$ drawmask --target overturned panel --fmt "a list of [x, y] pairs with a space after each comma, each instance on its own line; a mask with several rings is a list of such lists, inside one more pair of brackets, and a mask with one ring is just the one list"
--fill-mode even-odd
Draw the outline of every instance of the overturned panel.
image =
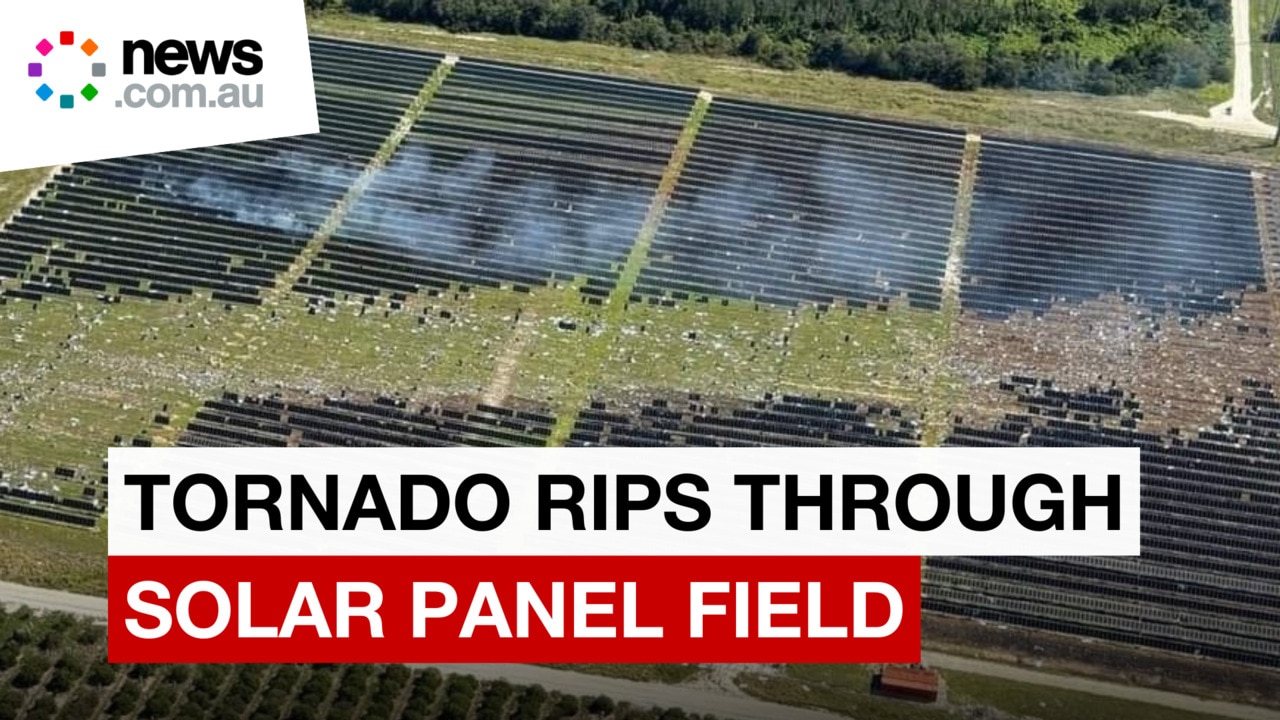
[[288, 267], [383, 142], [438, 64], [441, 56], [313, 38], [311, 48], [321, 132], [317, 134], [81, 164], [56, 176], [0, 234], [0, 256], [26, 255], [25, 260], [0, 264], [0, 273], [24, 280], [5, 294], [28, 299], [71, 292], [72, 288], [162, 300], [206, 289], [219, 301], [260, 304], [260, 292]]
[[963, 133], [893, 124], [717, 99], [711, 106], [654, 241], [637, 287], [637, 297], [734, 297], [781, 305], [845, 303], [856, 306], [882, 305], [905, 298], [914, 307], [939, 309], [965, 141]]
[[962, 309], [989, 317], [1005, 317], [1020, 312], [1042, 313], [1055, 303], [1077, 304], [1112, 294], [1147, 308], [1187, 316], [1234, 311], [1243, 293], [1265, 287], [1252, 185], [1248, 169], [1160, 159], [1088, 149], [1023, 144], [985, 138], [979, 158], [969, 237], [966, 247], [961, 291]]
[[465, 60], [456, 65], [386, 168], [380, 171], [296, 287], [299, 292], [330, 297], [405, 296], [456, 284], [524, 287], [582, 281], [582, 292], [597, 303], [608, 296], [641, 227], [696, 96], [693, 91], [589, 75]]

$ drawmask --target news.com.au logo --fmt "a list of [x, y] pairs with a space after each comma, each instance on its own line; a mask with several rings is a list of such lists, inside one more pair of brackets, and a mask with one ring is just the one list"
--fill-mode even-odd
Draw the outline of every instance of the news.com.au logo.
[[[193, 76], [202, 78], [209, 75], [221, 77], [233, 74], [248, 78], [257, 75], [263, 70], [262, 44], [254, 40], [222, 41], [170, 40], [155, 43], [145, 40], [127, 40], [122, 43], [120, 73], [125, 77], [162, 75], [180, 80]], [[217, 86], [200, 82], [145, 83], [127, 83], [114, 103], [115, 108], [218, 108], [231, 109], [264, 107], [263, 85], [227, 82]], [[76, 94], [57, 92], [55, 88], [74, 87], [79, 81], [71, 78], [45, 79], [50, 70], [47, 60], [57, 47], [45, 37], [34, 47], [45, 61], [28, 63], [28, 78], [43, 80], [35, 93], [44, 104], [58, 94], [57, 108], [72, 109], [76, 106]], [[108, 76], [108, 63], [95, 61], [88, 64], [87, 74], [101, 82]], [[92, 102], [104, 90], [88, 82], [77, 92], [85, 101]], [[79, 50], [91, 60], [102, 48], [91, 38], [80, 44]], [[76, 39], [73, 30], [58, 33], [59, 46], [75, 47]]]
[[[28, 63], [28, 78], [45, 79], [46, 65], [44, 61]], [[36, 90], [36, 94], [42, 102], [47, 102], [57, 93], [45, 80]], [[90, 81], [78, 91], [78, 95], [91, 102], [99, 94], [99, 90]], [[36, 44], [36, 49], [42, 58], [47, 58], [57, 48], [46, 38]], [[92, 58], [100, 48], [91, 37], [78, 47], [86, 57]], [[58, 34], [60, 46], [74, 47], [76, 42], [74, 31], [63, 31]], [[58, 106], [64, 109], [74, 109], [76, 94], [60, 94]], [[90, 74], [96, 78], [104, 77], [106, 73], [105, 63], [95, 62], [89, 66]], [[70, 85], [72, 81], [68, 80], [66, 84]]]

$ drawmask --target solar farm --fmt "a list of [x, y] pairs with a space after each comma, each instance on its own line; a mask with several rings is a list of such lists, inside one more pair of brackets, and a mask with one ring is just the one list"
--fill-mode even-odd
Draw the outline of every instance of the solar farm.
[[1280, 667], [1280, 298], [1280, 179], [1263, 169], [1019, 140], [757, 104], [679, 88], [313, 37], [312, 52], [322, 133], [310, 136], [60, 167], [0, 229], [0, 326], [17, 341], [0, 345], [0, 510], [9, 516], [0, 571], [13, 580], [102, 593], [105, 589], [105, 446], [637, 445], [1132, 446], [1143, 448], [1142, 558], [935, 558], [925, 562], [925, 608], [936, 613], [1268, 668]]

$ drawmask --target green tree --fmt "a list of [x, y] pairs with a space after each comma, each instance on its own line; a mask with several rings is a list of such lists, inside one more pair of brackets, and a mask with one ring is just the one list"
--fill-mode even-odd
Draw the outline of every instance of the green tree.
[[41, 682], [50, 665], [49, 661], [42, 655], [31, 653], [24, 655], [11, 681], [13, 687], [19, 689], [27, 689], [35, 686]]
[[140, 685], [134, 680], [126, 680], [116, 691], [112, 697], [108, 707], [108, 714], [114, 716], [122, 716], [127, 715], [135, 711], [141, 697]]
[[598, 695], [590, 700], [587, 706], [588, 712], [597, 717], [605, 717], [611, 715], [614, 710], [614, 703], [612, 699], [603, 695]]
[[25, 720], [53, 720], [57, 713], [58, 708], [55, 700], [51, 695], [43, 694], [38, 698], [29, 706], [25, 715]]
[[67, 699], [59, 712], [58, 717], [64, 720], [84, 720], [94, 717], [100, 698], [100, 691], [95, 689], [82, 687]]
[[450, 30], [513, 33], [558, 39], [603, 41], [648, 50], [742, 55], [776, 68], [815, 67], [886, 78], [920, 80], [959, 90], [988, 86], [1137, 93], [1153, 87], [1193, 87], [1228, 79], [1231, 46], [1229, 0], [848, 0], [818, 3], [811, 0], [347, 0], [351, 9], [395, 20], [433, 23]]

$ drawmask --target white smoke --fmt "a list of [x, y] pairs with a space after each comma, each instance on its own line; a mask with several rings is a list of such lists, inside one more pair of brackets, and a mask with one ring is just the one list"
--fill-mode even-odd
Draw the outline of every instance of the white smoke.
[[176, 161], [168, 162], [159, 161], [148, 167], [142, 183], [151, 193], [187, 202], [238, 222], [309, 235], [321, 224], [335, 202], [358, 176], [359, 169], [350, 163], [338, 162], [308, 152], [293, 150], [277, 152], [252, 165], [230, 159], [220, 166], [202, 164], [197, 167]]
[[531, 168], [486, 149], [470, 150], [459, 159], [411, 140], [378, 174], [351, 212], [340, 234], [349, 239], [394, 246], [428, 264], [461, 268], [479, 268], [504, 280], [545, 278], [556, 268], [585, 267], [587, 258], [622, 260], [638, 234], [652, 189], [632, 186], [598, 174], [582, 178], [549, 164]]

